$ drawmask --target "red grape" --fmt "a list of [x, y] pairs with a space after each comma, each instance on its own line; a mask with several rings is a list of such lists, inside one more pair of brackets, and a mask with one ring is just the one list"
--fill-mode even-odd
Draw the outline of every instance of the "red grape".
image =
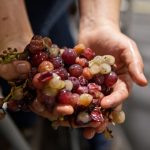
[[70, 104], [71, 102], [72, 93], [70, 91], [62, 90], [61, 90], [58, 95], [58, 102], [61, 104]]
[[91, 113], [90, 115], [92, 119], [92, 120], [100, 122], [103, 122], [104, 120], [102, 112], [98, 109], [94, 109]]
[[66, 69], [62, 67], [61, 68], [55, 69], [53, 72], [60, 76], [62, 80], [64, 80], [68, 79], [68, 73]]
[[93, 59], [95, 55], [95, 52], [90, 49], [91, 48], [86, 48], [81, 55], [82, 56], [89, 60]]
[[54, 57], [49, 60], [53, 63], [55, 69], [58, 68], [63, 67], [63, 62], [61, 57]]
[[77, 89], [79, 87], [80, 83], [78, 79], [79, 78], [74, 77], [70, 77], [68, 78], [73, 84], [73, 90]]
[[74, 64], [77, 56], [76, 52], [72, 49], [65, 49], [62, 55], [62, 59], [63, 59], [65, 63], [70, 65]]
[[116, 73], [112, 71], [113, 72], [108, 73], [110, 74], [105, 75], [105, 80], [104, 81], [106, 86], [110, 87], [114, 85], [117, 81], [118, 78]]
[[71, 75], [72, 76], [79, 77], [82, 73], [83, 70], [81, 66], [77, 64], [74, 64], [69, 67], [69, 72]]
[[93, 80], [96, 84], [101, 85], [104, 83], [104, 75], [99, 74], [95, 74], [97, 75], [94, 75]]
[[32, 54], [31, 60], [32, 66], [37, 66], [44, 61], [48, 59], [48, 54], [45, 52], [39, 52], [35, 53], [33, 56]]

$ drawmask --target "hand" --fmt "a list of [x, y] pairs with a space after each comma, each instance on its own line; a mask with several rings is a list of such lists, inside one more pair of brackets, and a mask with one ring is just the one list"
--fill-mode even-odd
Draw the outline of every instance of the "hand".
[[[136, 83], [141, 86], [145, 86], [147, 83], [147, 81], [143, 73], [143, 62], [141, 56], [135, 43], [135, 42], [123, 34], [113, 25], [106, 25], [97, 27], [93, 25], [92, 29], [91, 26], [86, 27], [88, 26], [81, 25], [79, 37], [79, 43], [83, 43], [86, 47], [89, 47], [96, 52], [97, 55], [104, 55], [109, 54], [114, 56], [116, 60], [116, 65], [117, 73], [119, 78], [117, 82], [113, 88], [113, 92], [109, 95], [103, 98], [101, 102], [101, 106], [105, 108], [115, 107], [122, 103], [129, 95], [130, 92], [132, 87], [132, 80]], [[97, 132], [98, 131], [94, 128], [85, 128], [84, 132], [83, 132], [85, 137], [89, 139], [93, 137]], [[104, 131], [107, 125], [105, 124], [106, 125], [101, 125], [99, 126], [100, 130], [100, 132]]]
[[[11, 80], [19, 78], [25, 78], [28, 73], [29, 72], [31, 67], [29, 63], [30, 62], [24, 61], [20, 60], [22, 61], [14, 61], [10, 63], [4, 64], [0, 64], [0, 77], [6, 80]], [[18, 42], [7, 42], [7, 43], [2, 45], [2, 43], [0, 49], [3, 50], [7, 49], [8, 47], [13, 48], [18, 48], [16, 49], [20, 52], [23, 51], [24, 48], [26, 44], [25, 40], [24, 42], [19, 40], [15, 40]]]
[[79, 42], [85, 44], [86, 47], [89, 47], [94, 50], [97, 54], [102, 55], [108, 54], [113, 55], [116, 59], [116, 63], [117, 71], [119, 78], [118, 82], [115, 84], [114, 89], [111, 95], [104, 97], [101, 103], [102, 107], [106, 108], [113, 107], [114, 107], [122, 103], [123, 100], [127, 98], [130, 92], [132, 83], [132, 79], [134, 81], [141, 86], [145, 86], [147, 83], [147, 81], [143, 73], [143, 62], [135, 42], [123, 34], [113, 26], [105, 25], [106, 26], [95, 27], [94, 29], [90, 29], [90, 27], [83, 27], [80, 32]]

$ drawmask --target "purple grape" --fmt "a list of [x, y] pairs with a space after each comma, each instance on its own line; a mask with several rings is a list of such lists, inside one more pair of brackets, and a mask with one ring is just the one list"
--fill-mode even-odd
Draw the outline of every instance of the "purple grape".
[[112, 71], [113, 72], [108, 73], [110, 74], [105, 75], [105, 79], [104, 82], [106, 86], [111, 87], [117, 82], [118, 77], [116, 73]]
[[53, 72], [60, 76], [62, 80], [64, 80], [68, 79], [68, 73], [66, 69], [62, 67], [54, 70], [53, 71]]
[[69, 67], [69, 72], [71, 76], [79, 77], [82, 73], [83, 72], [83, 68], [78, 64], [74, 64]]
[[56, 69], [62, 67], [64, 66], [62, 65], [64, 65], [61, 57], [54, 57], [49, 60], [53, 63], [54, 69]]
[[77, 79], [79, 79], [80, 85], [85, 86], [88, 84], [88, 80], [86, 80], [84, 76], [81, 76]]
[[104, 83], [104, 75], [98, 74], [96, 74], [93, 78], [93, 80], [96, 84], [101, 85]]
[[77, 89], [79, 87], [80, 83], [78, 79], [79, 78], [73, 77], [69, 77], [69, 79], [73, 84], [73, 90]]

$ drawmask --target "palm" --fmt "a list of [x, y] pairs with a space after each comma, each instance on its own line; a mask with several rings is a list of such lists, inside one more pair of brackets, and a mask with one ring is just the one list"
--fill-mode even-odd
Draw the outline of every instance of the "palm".
[[122, 101], [128, 97], [129, 91], [131, 88], [131, 84], [132, 84], [128, 71], [127, 67], [126, 62], [124, 59], [127, 50], [127, 46], [129, 41], [132, 42], [131, 39], [130, 39], [118, 31], [113, 30], [115, 29], [109, 28], [104, 28], [98, 31], [94, 31], [91, 33], [87, 33], [85, 37], [81, 36], [80, 41], [80, 42], [84, 43], [87, 47], [89, 47], [95, 51], [97, 53], [95, 54], [102, 55], [109, 54], [114, 56], [116, 60], [116, 70], [118, 74], [119, 79], [117, 83], [114, 88], [114, 92], [109, 96], [105, 97], [103, 101], [102, 100], [102, 105], [105, 107], [114, 107], [121, 103], [122, 103]]

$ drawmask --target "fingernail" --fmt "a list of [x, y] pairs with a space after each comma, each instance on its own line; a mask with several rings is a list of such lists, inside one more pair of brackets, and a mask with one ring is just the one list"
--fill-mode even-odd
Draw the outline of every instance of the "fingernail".
[[144, 74], [142, 73], [141, 72], [141, 77], [144, 83], [145, 82], [147, 85], [147, 80]]
[[17, 66], [17, 71], [22, 74], [24, 74], [28, 72], [28, 68], [25, 63], [19, 63]]

